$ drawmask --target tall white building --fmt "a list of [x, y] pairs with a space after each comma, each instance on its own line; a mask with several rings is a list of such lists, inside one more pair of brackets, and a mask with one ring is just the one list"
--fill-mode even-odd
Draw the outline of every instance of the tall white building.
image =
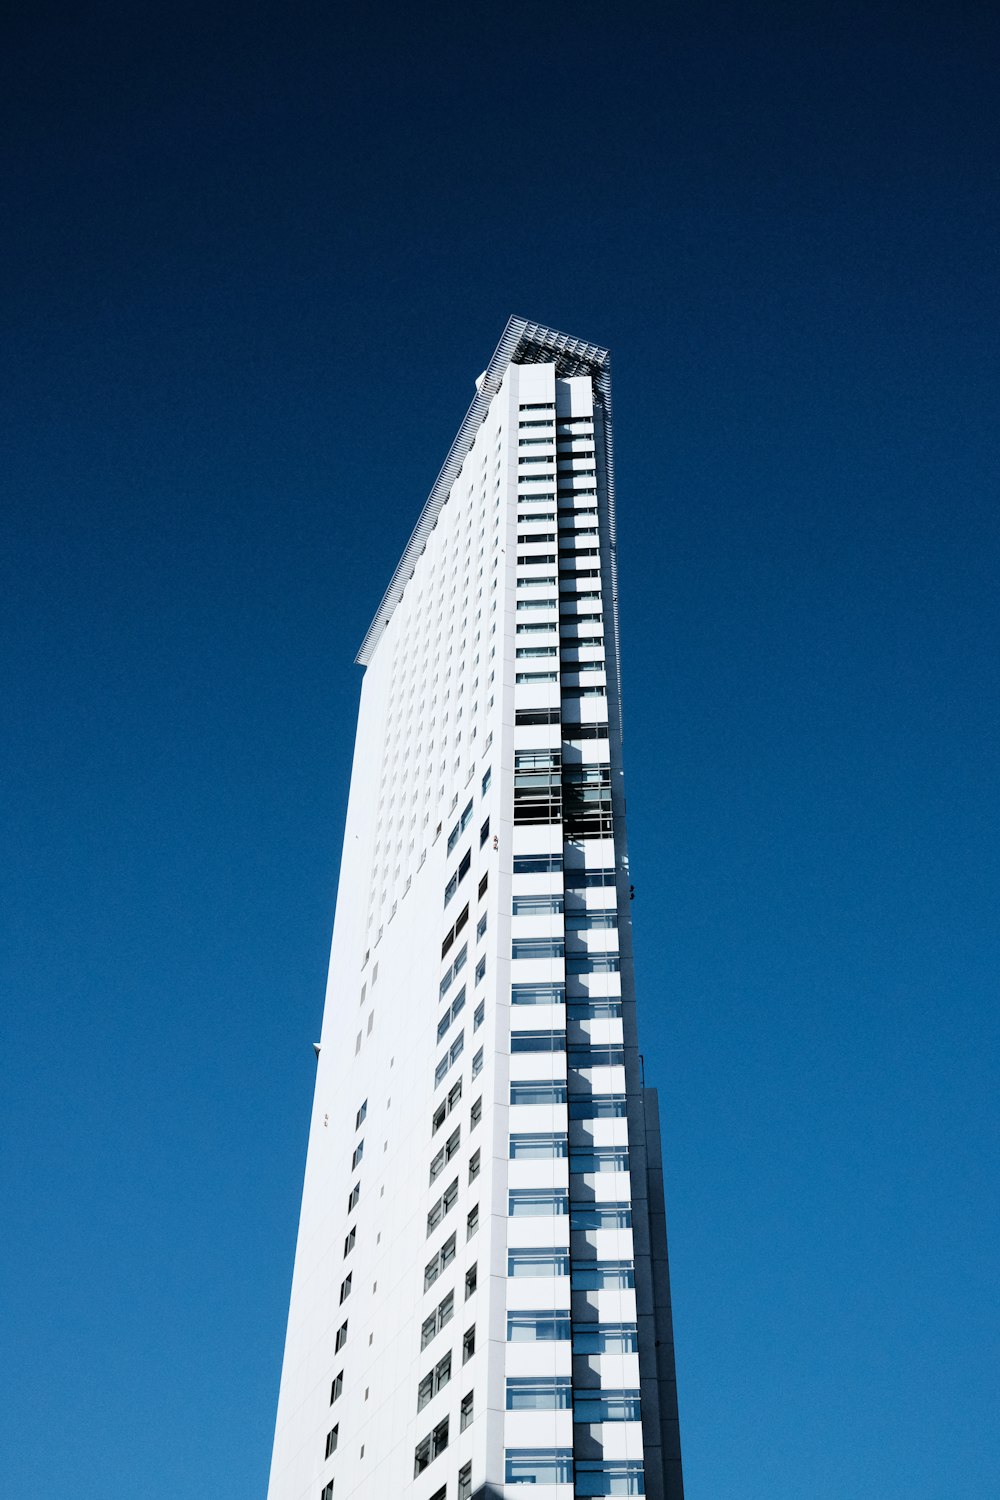
[[270, 1479], [269, 1500], [453, 1500], [533, 1496], [535, 1500], [628, 1495], [681, 1500], [682, 1486], [656, 1092], [643, 1086], [636, 1025], [622, 755], [610, 376], [607, 350], [518, 318], [510, 320], [358, 654], [364, 675]]

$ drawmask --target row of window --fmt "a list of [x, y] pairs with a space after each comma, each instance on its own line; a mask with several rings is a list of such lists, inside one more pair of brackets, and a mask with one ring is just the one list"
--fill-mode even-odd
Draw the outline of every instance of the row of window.
[[570, 1159], [571, 1171], [586, 1172], [609, 1170], [629, 1170], [628, 1145], [597, 1145], [585, 1148], [569, 1145], [566, 1133], [551, 1132], [512, 1132], [509, 1138], [509, 1154], [511, 1159]]
[[[564, 894], [558, 893], [539, 895], [520, 895], [512, 898], [512, 916], [564, 915], [565, 931], [616, 930], [618, 926], [618, 909], [604, 908], [589, 908], [564, 910]], [[566, 882], [571, 891], [604, 884], [604, 880], [571, 886]], [[613, 872], [609, 884], [614, 885]]]
[[571, 1205], [566, 1189], [531, 1189], [510, 1189], [508, 1197], [508, 1217], [537, 1217], [569, 1215], [571, 1229], [585, 1231], [591, 1230], [632, 1228], [631, 1205], [626, 1202]]
[[560, 1005], [565, 1003], [567, 1019], [573, 1020], [621, 1018], [622, 1013], [621, 998], [614, 996], [586, 996], [565, 1000], [564, 986], [558, 985], [513, 984], [511, 991], [511, 1005]]
[[568, 1105], [569, 1120], [607, 1118], [624, 1118], [627, 1114], [625, 1095], [590, 1093], [568, 1096], [567, 1085], [563, 1080], [528, 1080], [524, 1081], [512, 1081], [510, 1085], [510, 1105]]
[[569, 1312], [510, 1311], [507, 1315], [507, 1341], [512, 1342], [571, 1342], [574, 1354], [626, 1354], [638, 1352], [637, 1323], [630, 1322], [583, 1323], [572, 1319]]
[[[620, 957], [615, 954], [588, 954], [565, 954], [566, 973], [574, 974], [618, 973], [620, 968]], [[517, 939], [512, 941], [512, 960], [536, 960], [546, 958], [563, 958], [565, 945], [563, 939]]]
[[532, 1278], [571, 1277], [571, 1289], [576, 1291], [633, 1289], [635, 1284], [634, 1267], [631, 1260], [602, 1260], [582, 1261], [576, 1258], [571, 1261], [569, 1249], [510, 1248], [508, 1252], [508, 1276], [512, 1278]]
[[641, 1460], [574, 1460], [572, 1449], [508, 1449], [505, 1453], [505, 1483], [538, 1485], [572, 1484], [575, 1497], [634, 1496], [645, 1494], [643, 1467]]
[[636, 1389], [573, 1388], [571, 1378], [567, 1376], [508, 1377], [506, 1384], [506, 1408], [512, 1411], [573, 1409], [575, 1423], [601, 1423], [609, 1421], [641, 1421], [640, 1391]]
[[521, 1030], [511, 1034], [511, 1053], [567, 1053], [569, 1064], [576, 1067], [624, 1065], [624, 1044], [613, 1042], [567, 1043], [565, 1030], [540, 1030]]

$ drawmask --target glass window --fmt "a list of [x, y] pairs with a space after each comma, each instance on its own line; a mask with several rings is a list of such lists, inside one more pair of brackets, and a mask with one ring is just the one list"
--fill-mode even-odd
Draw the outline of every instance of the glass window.
[[589, 997], [585, 999], [575, 999], [567, 1004], [567, 1018], [574, 1020], [597, 1018], [607, 1019], [622, 1017], [622, 1000], [617, 997]]
[[577, 1324], [572, 1333], [574, 1354], [626, 1353], [635, 1353], [638, 1349], [636, 1323], [607, 1323], [603, 1324]]
[[569, 1484], [573, 1482], [573, 1465], [572, 1450], [508, 1449], [505, 1454], [505, 1483], [510, 1484]]
[[565, 1103], [567, 1099], [566, 1083], [559, 1081], [523, 1081], [510, 1083], [510, 1105], [522, 1104], [531, 1105], [548, 1105]]
[[564, 951], [564, 943], [561, 939], [512, 939], [512, 960], [563, 957]]
[[568, 1213], [568, 1195], [564, 1189], [514, 1189], [509, 1192], [508, 1214], [512, 1217], [538, 1216]]
[[557, 1132], [511, 1133], [509, 1154], [511, 1159], [536, 1159], [566, 1158], [568, 1149], [566, 1134]]
[[575, 1492], [577, 1497], [640, 1496], [645, 1493], [643, 1466], [640, 1460], [579, 1460], [576, 1465]]
[[565, 920], [566, 931], [583, 930], [608, 930], [617, 929], [618, 925], [617, 911], [612, 910], [588, 910], [567, 912]]
[[602, 1423], [608, 1421], [641, 1421], [640, 1390], [600, 1390], [576, 1390], [573, 1395], [574, 1422], [585, 1423]]
[[629, 1171], [629, 1155], [627, 1146], [596, 1146], [586, 1151], [573, 1151], [570, 1155], [570, 1172], [591, 1173], [606, 1171]]
[[620, 963], [618, 955], [572, 955], [566, 959], [567, 973], [583, 974], [590, 973], [619, 973]]
[[550, 1030], [525, 1030], [511, 1032], [511, 1052], [541, 1052], [552, 1053], [566, 1050], [565, 1032]]
[[565, 987], [561, 984], [539, 984], [513, 983], [511, 989], [511, 1005], [537, 1005], [562, 1004], [565, 1000]]
[[572, 1400], [571, 1380], [567, 1375], [547, 1377], [510, 1377], [506, 1383], [506, 1405], [508, 1410], [535, 1410], [568, 1409]]
[[[557, 853], [547, 855], [515, 855], [513, 859], [513, 871], [514, 875], [523, 874], [543, 873], [559, 871], [563, 868], [562, 856]], [[542, 722], [558, 722], [558, 716], [553, 720], [546, 719]]]
[[573, 1263], [571, 1283], [573, 1290], [629, 1289], [634, 1287], [635, 1281], [632, 1261], [618, 1260], [583, 1262], [578, 1260]]
[[574, 1067], [583, 1068], [618, 1065], [624, 1065], [624, 1048], [622, 1044], [608, 1043], [589, 1043], [587, 1044], [575, 1044], [569, 1047], [569, 1061]]
[[597, 1118], [622, 1118], [626, 1116], [626, 1100], [624, 1095], [584, 1095], [574, 1097], [569, 1103], [569, 1118], [573, 1120]]
[[560, 1341], [569, 1340], [572, 1335], [572, 1326], [569, 1314], [549, 1313], [518, 1312], [508, 1314], [507, 1325], [508, 1341], [517, 1342]]
[[614, 1228], [630, 1228], [632, 1223], [630, 1203], [600, 1203], [599, 1204], [575, 1206], [571, 1218], [571, 1227], [575, 1230], [594, 1230]]
[[563, 897], [558, 894], [553, 895], [540, 895], [514, 896], [512, 902], [512, 913], [515, 916], [557, 914], [563, 912]]
[[[513, 1248], [508, 1251], [508, 1276], [515, 1278], [564, 1276], [570, 1274], [570, 1259], [568, 1250], [527, 1249]], [[574, 1272], [573, 1285], [576, 1285]]]

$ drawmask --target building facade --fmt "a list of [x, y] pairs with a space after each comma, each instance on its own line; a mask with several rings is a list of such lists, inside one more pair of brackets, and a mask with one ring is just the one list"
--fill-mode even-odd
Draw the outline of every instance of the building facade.
[[357, 657], [365, 666], [272, 1461], [269, 1500], [472, 1500], [531, 1495], [537, 1500], [626, 1495], [683, 1500], [656, 1093], [644, 1087], [636, 1027], [623, 775], [610, 381], [608, 351], [522, 319], [510, 320]]

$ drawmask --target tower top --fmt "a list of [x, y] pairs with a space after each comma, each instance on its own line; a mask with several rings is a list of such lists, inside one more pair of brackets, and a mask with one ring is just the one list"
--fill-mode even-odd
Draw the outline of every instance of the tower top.
[[594, 377], [596, 401], [602, 408], [607, 446], [608, 500], [613, 547], [615, 538], [610, 381], [610, 355], [608, 349], [523, 318], [511, 316], [486, 370], [476, 381], [476, 394], [460, 427], [356, 657], [357, 664], [367, 665], [400, 599], [420, 555], [492, 401], [500, 387], [509, 364], [554, 364], [559, 378], [587, 375]]

